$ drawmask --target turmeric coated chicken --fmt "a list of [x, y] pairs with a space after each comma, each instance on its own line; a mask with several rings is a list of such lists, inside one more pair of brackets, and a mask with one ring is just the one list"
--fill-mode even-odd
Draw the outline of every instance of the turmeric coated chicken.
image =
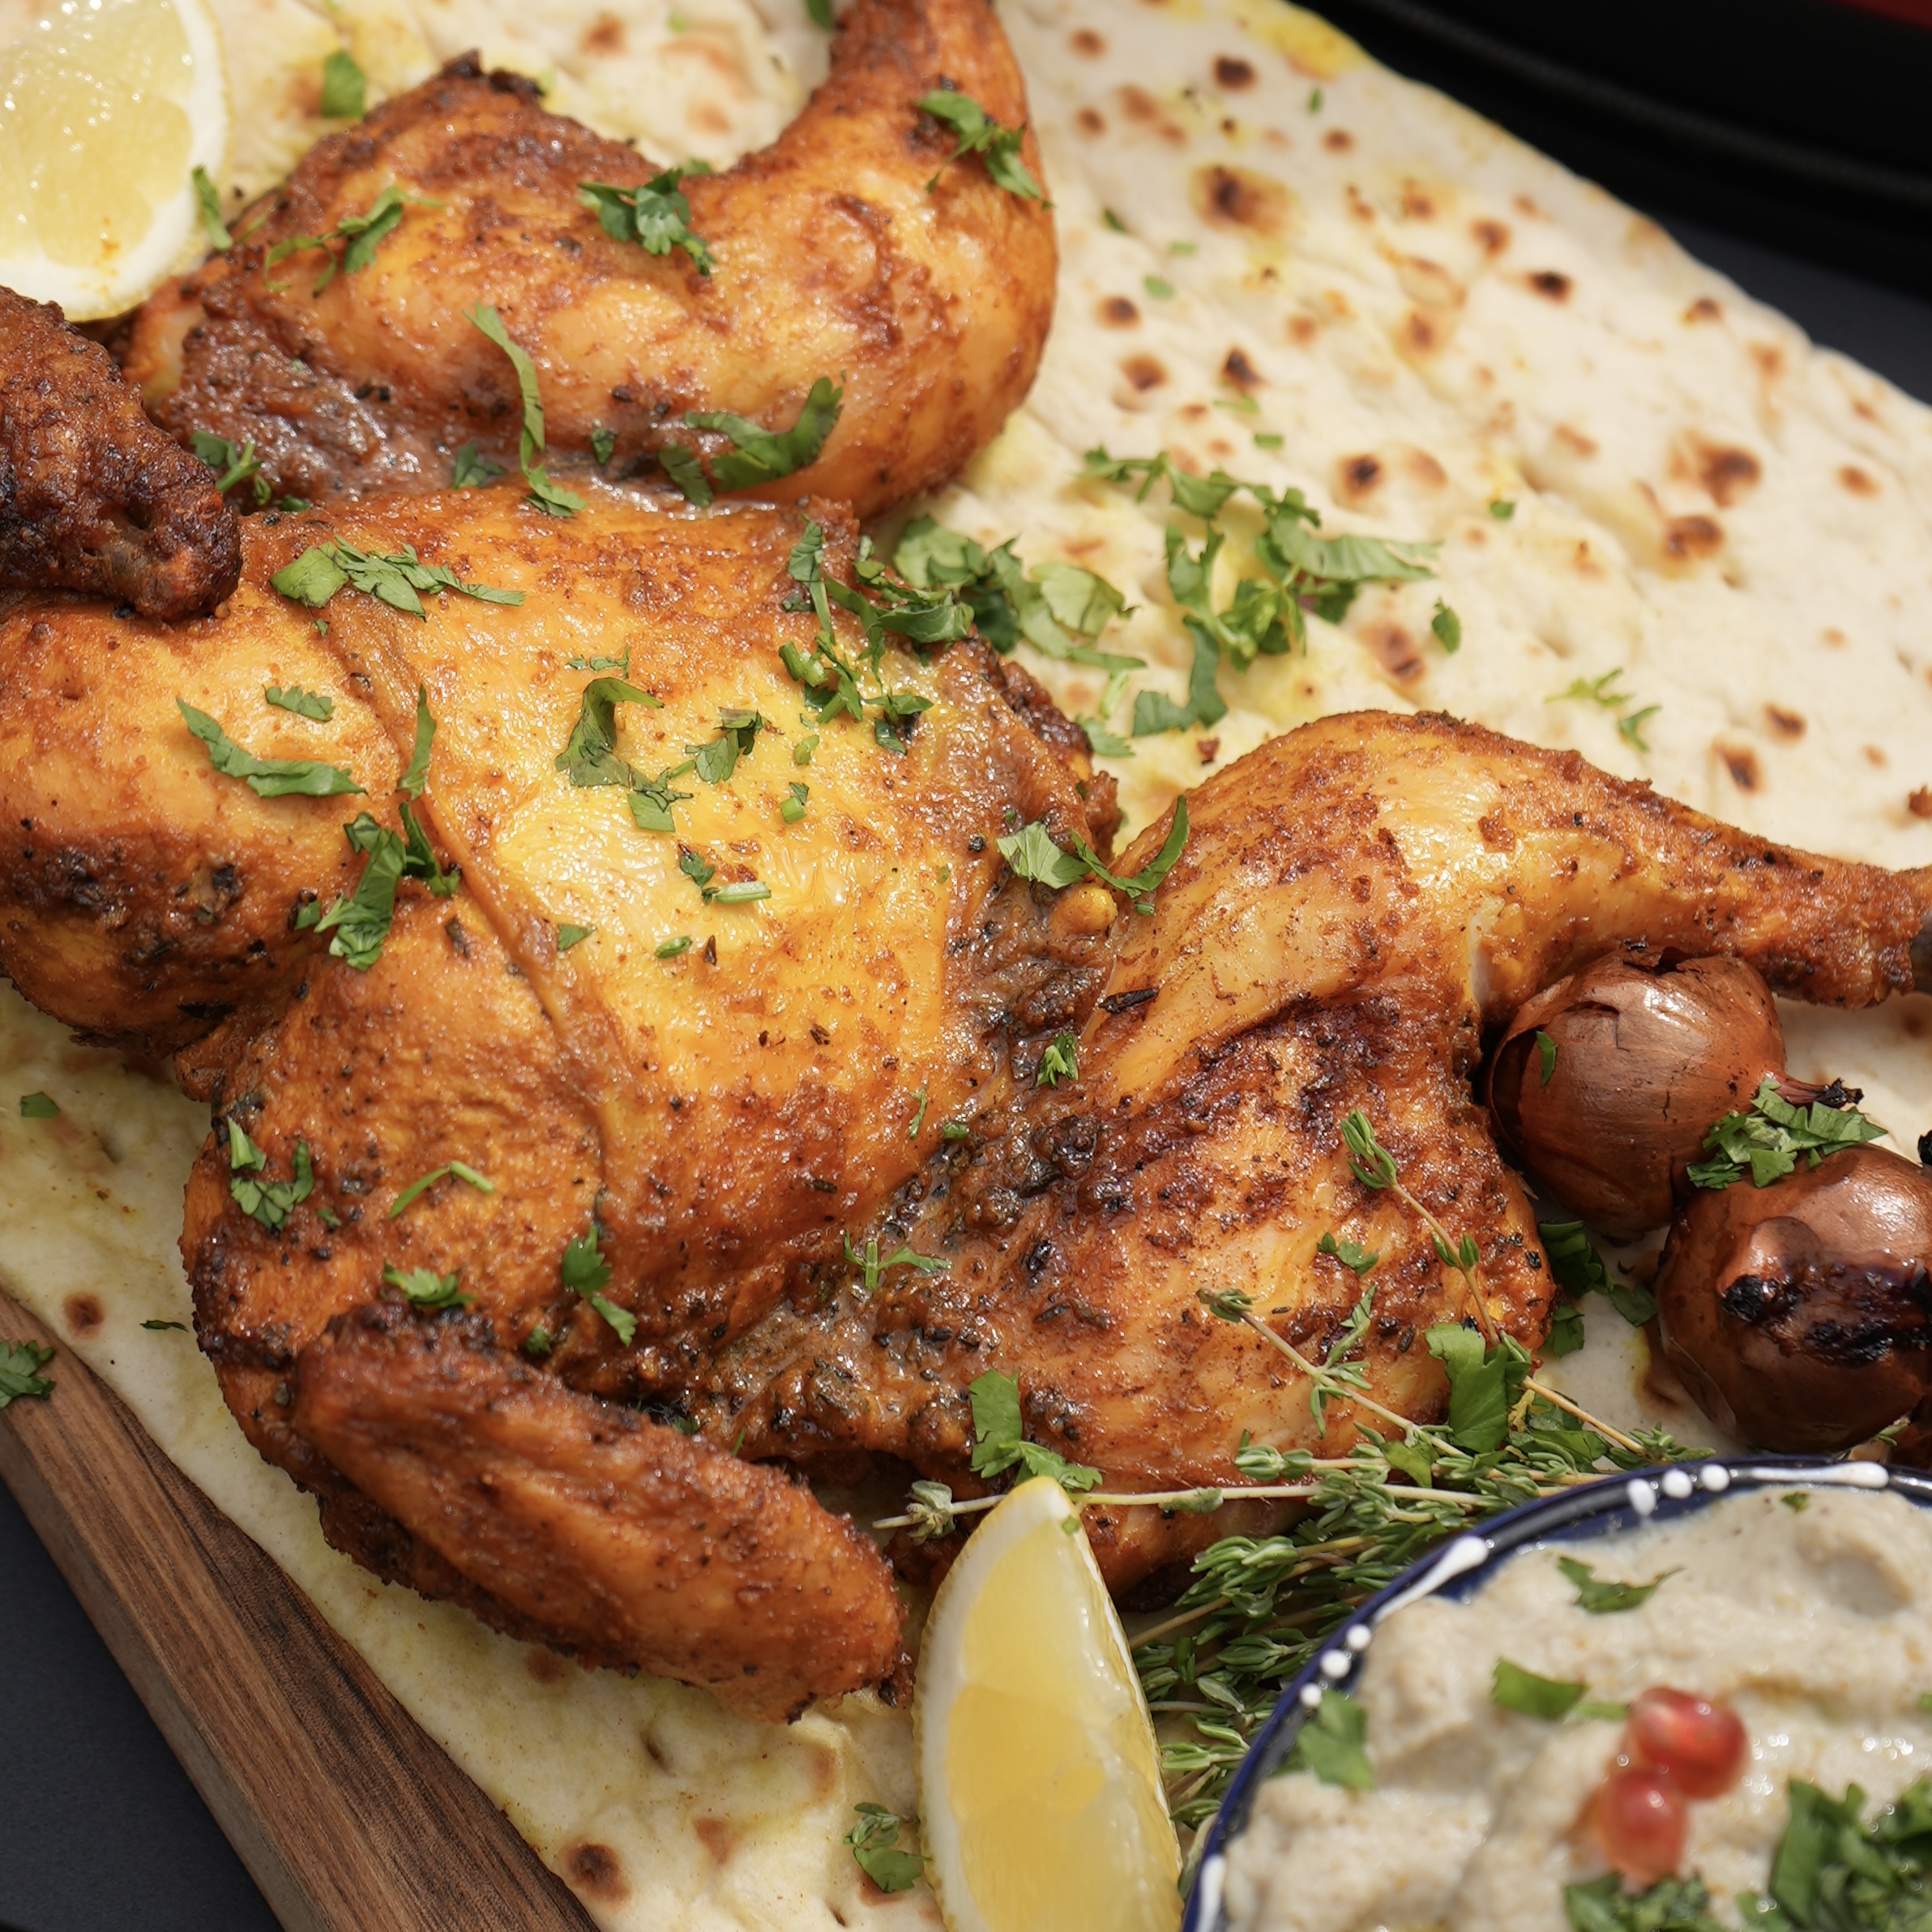
[[[125, 361], [152, 416], [185, 442], [197, 430], [254, 448], [274, 495], [321, 499], [344, 493], [438, 490], [460, 447], [514, 467], [524, 417], [511, 359], [470, 319], [479, 304], [499, 312], [502, 327], [535, 365], [549, 452], [567, 469], [609, 438], [605, 474], [664, 479], [659, 453], [675, 462], [731, 452], [726, 434], [686, 421], [687, 412], [729, 412], [777, 433], [799, 424], [815, 383], [843, 390], [843, 415], [810, 461], [760, 484], [766, 500], [835, 497], [866, 515], [933, 485], [979, 450], [1028, 391], [1051, 319], [1057, 255], [1030, 135], [1019, 151], [1034, 192], [1003, 186], [980, 159], [948, 165], [957, 136], [919, 104], [940, 92], [962, 95], [1007, 130], [1024, 128], [1027, 100], [1015, 58], [988, 0], [859, 0], [843, 18], [828, 78], [777, 142], [722, 173], [660, 186], [660, 167], [626, 146], [545, 111], [532, 83], [462, 61], [318, 145], [257, 212], [235, 246], [149, 301], [135, 325]], [[623, 238], [608, 231], [585, 189], [642, 191], [635, 217], [609, 193], [601, 197]], [[687, 203], [689, 243], [665, 248], [678, 223], [666, 193]]]
[[[559, 523], [495, 490], [246, 519], [241, 585], [214, 618], [173, 629], [58, 594], [15, 601], [0, 626], [0, 964], [34, 1001], [94, 1038], [169, 1048], [216, 1123], [190, 1183], [182, 1245], [201, 1340], [250, 1440], [319, 1497], [327, 1534], [374, 1570], [584, 1657], [680, 1676], [763, 1716], [894, 1675], [900, 1609], [878, 1546], [792, 1480], [907, 1468], [973, 1491], [970, 1383], [992, 1368], [1017, 1381], [1027, 1433], [1132, 1491], [1230, 1481], [1237, 1444], [1312, 1445], [1306, 1387], [1253, 1327], [1215, 1319], [1200, 1291], [1241, 1287], [1278, 1336], [1317, 1351], [1340, 1331], [1360, 1290], [1325, 1233], [1383, 1255], [1367, 1360], [1378, 1400], [1417, 1417], [1439, 1414], [1445, 1390], [1419, 1332], [1468, 1317], [1537, 1343], [1553, 1295], [1532, 1212], [1469, 1093], [1484, 1028], [1576, 964], [1631, 942], [1746, 958], [1781, 992], [1855, 1007], [1926, 981], [1932, 871], [1897, 875], [1768, 847], [1584, 764], [1438, 717], [1337, 716], [1279, 738], [1224, 771], [1110, 862], [1111, 788], [1039, 691], [970, 637], [920, 650], [875, 623], [893, 598], [831, 507], [669, 509], [594, 486], [585, 511]], [[1092, 1516], [1097, 1554], [1122, 1589], [1237, 1523], [1114, 1507]], [[1357, 1178], [1340, 1127], [1353, 1109], [1368, 1113], [1416, 1200], [1480, 1250], [1480, 1308], [1402, 1202]], [[315, 572], [322, 549], [417, 559], [422, 615]], [[1040, 883], [1018, 833], [1143, 883]], [[334, 769], [361, 793], [257, 795], [303, 766]]]

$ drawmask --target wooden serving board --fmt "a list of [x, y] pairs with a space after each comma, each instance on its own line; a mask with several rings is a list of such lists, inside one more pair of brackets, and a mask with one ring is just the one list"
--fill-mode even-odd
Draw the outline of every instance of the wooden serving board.
[[[0, 1414], [0, 1479], [6, 1482], [287, 1932], [591, 1932], [592, 1921], [498, 1811], [413, 1720], [276, 1565], [203, 1496], [152, 1442], [126, 1407], [64, 1347], [49, 1370], [58, 1384], [50, 1400], [17, 1400]], [[0, 1341], [57, 1340], [16, 1304], [0, 1293]]]

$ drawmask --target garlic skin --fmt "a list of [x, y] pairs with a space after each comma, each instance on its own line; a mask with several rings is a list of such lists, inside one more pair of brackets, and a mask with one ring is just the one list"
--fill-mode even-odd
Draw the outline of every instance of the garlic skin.
[[[1628, 1242], [1668, 1221], [1686, 1187], [1686, 1166], [1703, 1156], [1703, 1138], [1725, 1113], [1747, 1110], [1763, 1078], [1782, 1075], [1785, 1054], [1780, 1024], [1768, 989], [1753, 968], [1736, 959], [1712, 956], [1656, 968], [1613, 955], [1556, 983], [1520, 1009], [1492, 1058], [1485, 1095], [1498, 1140], [1517, 1157], [1540, 1190], [1554, 1195], [1612, 1241]], [[1547, 1079], [1539, 1032], [1555, 1044]]]
[[1932, 1383], [1932, 1175], [1897, 1154], [1866, 1145], [1833, 1154], [1761, 1190], [1744, 1179], [1722, 1190], [1699, 1192], [1673, 1224], [1654, 1284], [1667, 1357], [1704, 1413], [1755, 1448], [1788, 1452], [1834, 1453], [1857, 1446], [1915, 1408]]

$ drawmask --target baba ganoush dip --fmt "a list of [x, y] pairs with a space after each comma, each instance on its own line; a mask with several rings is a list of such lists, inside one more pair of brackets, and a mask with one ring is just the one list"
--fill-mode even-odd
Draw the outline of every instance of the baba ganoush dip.
[[[1377, 1631], [1339, 1734], [1366, 1750], [1342, 1755], [1340, 1784], [1291, 1767], [1260, 1788], [1246, 1831], [1229, 1848], [1225, 1900], [1237, 1932], [1561, 1932], [1594, 1921], [1565, 1888], [1593, 1883], [1639, 1893], [1645, 1883], [1613, 1879], [1597, 1824], [1599, 1794], [1632, 1759], [1632, 1720], [1622, 1708], [1662, 1686], [1705, 1700], [1741, 1721], [1745, 1737], [1727, 1789], [1682, 1804], [1686, 1828], [1675, 1873], [1702, 1881], [1711, 1915], [1725, 1926], [1741, 1923], [1738, 1894], [1763, 1895], [1793, 1812], [1794, 1780], [1841, 1801], [1849, 1785], [1861, 1789], [1866, 1822], [1932, 1771], [1932, 1515], [1895, 1494], [1809, 1490], [1752, 1491], [1623, 1536], [1532, 1547], [1512, 1557], [1466, 1603], [1427, 1597], [1397, 1609]], [[1503, 1708], [1506, 1703], [1571, 1706], [1559, 1717]], [[1648, 1594], [1588, 1588], [1588, 1584], [1659, 1585]], [[1549, 1690], [1502, 1673], [1499, 1664], [1550, 1683]]]

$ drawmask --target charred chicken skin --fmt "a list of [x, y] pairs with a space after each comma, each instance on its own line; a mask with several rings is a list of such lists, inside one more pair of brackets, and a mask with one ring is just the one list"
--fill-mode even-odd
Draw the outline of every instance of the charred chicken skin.
[[[972, 1490], [969, 1383], [994, 1367], [1018, 1381], [1028, 1433], [1134, 1490], [1233, 1481], [1239, 1441], [1313, 1446], [1306, 1390], [1262, 1338], [1203, 1309], [1203, 1288], [1244, 1287], [1280, 1336], [1322, 1349], [1360, 1291], [1318, 1241], [1330, 1232], [1383, 1255], [1368, 1361], [1378, 1400], [1433, 1417], [1444, 1391], [1419, 1332], [1478, 1310], [1401, 1203], [1355, 1178], [1339, 1130], [1350, 1109], [1367, 1112], [1417, 1199], [1480, 1250], [1483, 1317], [1533, 1344], [1553, 1294], [1531, 1210], [1470, 1095], [1482, 1029], [1585, 960], [1633, 942], [1748, 960], [1781, 992], [1854, 1007], [1920, 983], [1932, 874], [1894, 874], [1769, 847], [1583, 763], [1441, 718], [1338, 716], [1273, 741], [1194, 793], [1186, 846], [1145, 912], [1092, 878], [1057, 891], [1017, 876], [998, 842], [1026, 824], [1105, 854], [1113, 813], [1078, 737], [1022, 678], [969, 639], [934, 652], [883, 648], [878, 685], [913, 699], [898, 750], [866, 720], [814, 712], [780, 649], [813, 644], [790, 562], [815, 525], [833, 578], [851, 580], [853, 529], [826, 506], [667, 511], [609, 490], [559, 523], [498, 490], [248, 519], [241, 585], [214, 619], [175, 630], [59, 596], [18, 601], [0, 625], [0, 964], [41, 1005], [95, 1037], [170, 1046], [217, 1124], [190, 1184], [183, 1239], [201, 1340], [250, 1439], [319, 1496], [330, 1536], [376, 1570], [583, 1656], [678, 1675], [764, 1716], [892, 1676], [900, 1607], [876, 1547], [788, 1478], [902, 1465]], [[396, 832], [420, 736], [419, 696], [436, 727], [417, 814], [430, 851], [400, 887], [377, 956], [357, 962], [304, 910], [357, 889], [340, 827], [357, 807]], [[345, 588], [316, 616], [268, 579], [326, 541], [419, 558], [521, 604], [433, 597], [419, 618]], [[249, 753], [339, 764], [366, 797], [263, 797], [212, 765], [176, 700], [212, 716]], [[1095, 1520], [1101, 1559], [1123, 1588], [1233, 1524], [1120, 1509]], [[580, 781], [594, 685], [618, 677], [606, 748], [626, 780]], [[334, 697], [326, 723], [267, 707], [262, 690], [299, 682]], [[1041, 1084], [1045, 1051], [1073, 1034], [1078, 1076]], [[1159, 824], [1113, 866], [1133, 874], [1169, 833]], [[655, 784], [673, 830], [631, 808]], [[839, 647], [857, 663], [865, 641], [840, 609]]]
[[[505, 467], [517, 464], [522, 414], [515, 370], [468, 315], [485, 303], [536, 366], [552, 459], [588, 467], [594, 431], [615, 438], [605, 474], [665, 478], [656, 453], [673, 443], [709, 455], [730, 448], [724, 435], [687, 426], [686, 412], [731, 412], [775, 430], [790, 430], [821, 378], [844, 388], [844, 413], [814, 461], [761, 490], [767, 501], [834, 497], [866, 515], [938, 483], [989, 441], [1031, 385], [1051, 318], [1056, 254], [1052, 214], [1043, 203], [999, 186], [977, 159], [947, 166], [956, 136], [918, 105], [934, 92], [959, 91], [1010, 129], [1028, 121], [1019, 66], [987, 0], [857, 0], [838, 29], [830, 76], [779, 140], [720, 174], [689, 174], [678, 184], [710, 271], [682, 246], [659, 254], [608, 233], [579, 194], [586, 183], [634, 190], [659, 175], [661, 165], [541, 109], [532, 83], [460, 62], [312, 150], [243, 242], [152, 298], [135, 323], [125, 364], [156, 421], [184, 440], [198, 429], [253, 446], [278, 497], [441, 489], [464, 442]], [[357, 266], [341, 224], [367, 216], [391, 190], [406, 196], [400, 224]], [[334, 239], [271, 263], [277, 246], [304, 237]], [[1041, 163], [1029, 135], [1022, 151], [1037, 182]]]

